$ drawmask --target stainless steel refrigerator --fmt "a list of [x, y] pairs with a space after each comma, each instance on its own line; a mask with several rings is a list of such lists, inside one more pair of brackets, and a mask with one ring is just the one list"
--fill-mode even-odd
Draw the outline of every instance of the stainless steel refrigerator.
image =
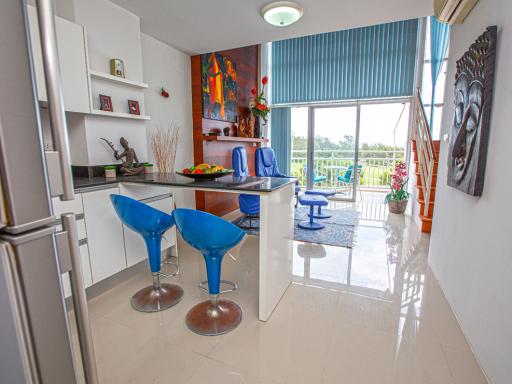
[[[51, 0], [36, 0], [46, 81], [49, 112], [54, 149], [45, 153], [31, 56], [25, 0], [1, 0], [0, 5], [0, 243], [0, 384], [38, 383], [47, 384], [71, 384], [76, 382], [76, 372], [82, 371], [75, 366], [68, 321], [60, 277], [62, 272], [70, 271], [73, 296], [73, 312], [76, 317], [80, 347], [77, 359], [83, 367], [86, 383], [97, 383], [97, 378], [84, 289], [81, 277], [75, 217], [67, 213], [58, 218], [53, 215], [50, 196], [59, 196], [63, 200], [73, 200], [73, 188], [62, 93], [52, 4]], [[61, 221], [65, 230], [56, 234], [56, 220]]]

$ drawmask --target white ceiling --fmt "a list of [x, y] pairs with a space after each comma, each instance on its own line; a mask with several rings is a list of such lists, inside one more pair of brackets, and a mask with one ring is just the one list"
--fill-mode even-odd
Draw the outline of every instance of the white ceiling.
[[166, 43], [190, 54], [195, 54], [234, 48], [289, 38], [376, 24], [430, 15], [433, 13], [433, 0], [296, 0], [304, 7], [304, 14], [301, 20], [292, 26], [281, 28], [268, 25], [260, 15], [260, 8], [270, 0], [111, 0], [140, 17], [142, 31]]

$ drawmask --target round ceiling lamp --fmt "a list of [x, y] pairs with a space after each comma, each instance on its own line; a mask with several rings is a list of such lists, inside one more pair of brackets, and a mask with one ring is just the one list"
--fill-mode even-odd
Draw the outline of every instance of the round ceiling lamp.
[[261, 9], [261, 13], [264, 19], [270, 24], [275, 26], [282, 27], [288, 26], [298, 21], [302, 16], [303, 12], [303, 8], [296, 3], [289, 1], [276, 1], [278, 2], [273, 2], [266, 5]]

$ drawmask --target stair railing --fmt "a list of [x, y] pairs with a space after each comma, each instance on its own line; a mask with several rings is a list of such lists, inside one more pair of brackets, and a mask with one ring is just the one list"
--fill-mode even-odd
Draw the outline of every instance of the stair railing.
[[431, 202], [433, 173], [436, 156], [433, 142], [429, 126], [419, 91], [418, 89], [415, 100], [415, 121], [413, 133], [413, 140], [415, 140], [419, 163], [418, 171], [420, 176], [422, 193], [423, 193], [424, 203], [424, 209], [423, 216], [428, 216], [429, 206]]

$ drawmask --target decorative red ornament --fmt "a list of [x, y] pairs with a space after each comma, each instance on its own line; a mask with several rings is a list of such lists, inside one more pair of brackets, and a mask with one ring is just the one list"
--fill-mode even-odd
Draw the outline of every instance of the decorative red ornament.
[[261, 80], [263, 85], [266, 85], [268, 82], [268, 76], [264, 76]]
[[161, 91], [160, 93], [162, 97], [168, 98], [170, 96], [168, 92], [167, 92], [162, 86]]
[[254, 87], [251, 91], [252, 95], [255, 96], [256, 94], [256, 90]]

